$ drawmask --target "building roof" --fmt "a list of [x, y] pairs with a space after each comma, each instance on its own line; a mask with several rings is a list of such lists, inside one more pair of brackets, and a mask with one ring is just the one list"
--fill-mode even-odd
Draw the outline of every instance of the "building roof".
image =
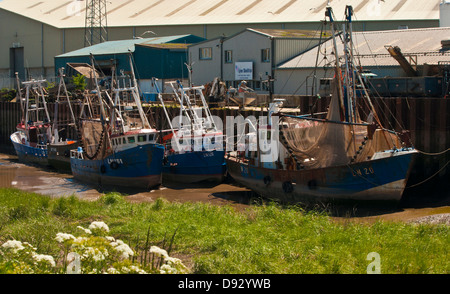
[[[362, 66], [369, 66], [373, 67], [384, 66], [399, 66], [398, 62], [390, 55], [385, 46], [398, 46], [403, 54], [410, 56], [417, 61], [417, 65], [430, 64], [436, 64], [441, 61], [450, 62], [450, 51], [442, 51], [442, 46], [441, 41], [450, 38], [450, 28], [430, 28], [426, 29], [411, 29], [384, 31], [356, 32], [353, 35], [356, 59], [360, 61]], [[314, 68], [316, 64], [317, 51], [316, 47], [280, 65], [277, 69], [308, 68]], [[331, 54], [334, 50], [332, 40], [330, 39], [321, 45], [318, 67], [333, 66], [334, 58]], [[338, 42], [338, 53], [343, 55], [343, 47], [342, 42]], [[323, 58], [327, 52], [327, 59]]]
[[95, 55], [99, 55], [122, 54], [130, 52], [128, 51], [134, 52], [136, 45], [149, 46], [147, 47], [165, 45], [166, 49], [179, 49], [181, 45], [185, 45], [187, 49], [187, 44], [180, 44], [182, 40], [194, 35], [181, 35], [179, 36], [157, 37], [152, 38], [110, 41], [105, 42], [70, 52], [56, 56], [58, 58], [65, 57], [84, 56], [88, 56], [91, 54]]
[[[352, 5], [355, 12], [356, 20], [362, 21], [381, 20], [439, 20], [439, 0], [349, 0], [345, 1], [337, 0], [282, 0], [278, 1], [268, 0], [143, 0], [107, 0], [108, 26], [113, 27], [210, 24], [229, 24], [311, 22], [323, 21], [326, 6], [330, 4], [339, 20], [344, 13], [346, 5]], [[2, 0], [0, 4], [0, 8], [38, 21], [59, 28], [80, 28], [85, 26], [86, 0]]]
[[283, 29], [257, 29], [249, 28], [246, 30], [254, 32], [274, 38], [279, 39], [301, 39], [316, 38], [320, 38], [320, 32], [316, 31], [308, 30]]
[[180, 43], [173, 43], [155, 44], [149, 44], [141, 43], [135, 45], [142, 46], [143, 46], [151, 48], [161, 49], [178, 50], [186, 50], [190, 44]]

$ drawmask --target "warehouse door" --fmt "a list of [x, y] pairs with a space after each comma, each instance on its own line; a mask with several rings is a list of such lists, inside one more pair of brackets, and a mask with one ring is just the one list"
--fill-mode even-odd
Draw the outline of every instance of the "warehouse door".
[[10, 65], [11, 77], [15, 77], [15, 73], [18, 72], [20, 80], [25, 80], [25, 76], [24, 55], [24, 47], [18, 47], [14, 48], [10, 48]]

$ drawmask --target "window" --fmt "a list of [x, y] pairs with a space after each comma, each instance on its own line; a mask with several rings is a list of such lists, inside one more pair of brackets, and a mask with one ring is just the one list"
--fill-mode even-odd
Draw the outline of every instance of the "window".
[[138, 138], [138, 142], [145, 142], [147, 139], [147, 135], [139, 135]]
[[149, 137], [149, 141], [154, 141], [155, 137], [154, 139], [155, 135], [151, 135], [150, 133]]
[[135, 139], [136, 140], [134, 136], [130, 136], [129, 138], [128, 136], [128, 143], [135, 143]]
[[261, 81], [255, 81], [254, 84], [254, 90], [261, 90]]
[[233, 61], [232, 51], [230, 50], [226, 50], [225, 53], [225, 63], [232, 63]]
[[268, 49], [262, 49], [261, 52], [261, 61], [264, 62], [270, 62], [270, 48], [266, 48]]
[[123, 137], [123, 144], [126, 144], [126, 139], [127, 138]]
[[199, 51], [200, 57], [199, 55], [200, 60], [208, 60], [212, 59], [212, 48], [210, 47], [206, 48], [200, 48], [200, 53]]

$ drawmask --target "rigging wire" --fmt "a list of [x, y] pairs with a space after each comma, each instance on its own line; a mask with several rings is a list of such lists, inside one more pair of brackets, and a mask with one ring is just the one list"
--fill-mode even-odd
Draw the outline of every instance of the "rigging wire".
[[[305, 52], [301, 52], [299, 55], [300, 57], [297, 62], [296, 64], [291, 71], [283, 86], [280, 91], [281, 93], [284, 90], [287, 84], [291, 78], [294, 72], [294, 69], [297, 68], [301, 61], [303, 57]], [[318, 31], [323, 29], [323, 23], [321, 23], [319, 27], [316, 30], [314, 34], [315, 35], [317, 35]], [[310, 48], [311, 44], [312, 44], [313, 38], [311, 38], [308, 43], [307, 48]], [[298, 91], [300, 87], [303, 86], [304, 82], [303, 82], [301, 86], [295, 91], [294, 94]], [[318, 44], [318, 45], [320, 49], [321, 43]], [[307, 51], [311, 50], [309, 49], [305, 50]], [[322, 38], [322, 35], [319, 37]]]

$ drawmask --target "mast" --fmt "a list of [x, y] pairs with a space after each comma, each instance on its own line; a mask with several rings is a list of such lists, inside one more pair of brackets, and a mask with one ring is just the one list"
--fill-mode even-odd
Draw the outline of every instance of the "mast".
[[101, 93], [98, 82], [97, 75], [95, 69], [95, 63], [93, 55], [91, 53], [92, 72], [94, 76], [95, 85], [99, 101], [101, 116], [102, 125], [103, 123], [104, 125], [107, 119], [107, 118], [104, 107], [103, 106], [103, 101]]
[[343, 25], [344, 47], [345, 65], [345, 76], [344, 76], [346, 88], [345, 91], [345, 97], [344, 101], [346, 102], [346, 122], [355, 122], [355, 115], [353, 105], [355, 97], [354, 70], [352, 63], [353, 58], [352, 51], [352, 20], [353, 10], [352, 6], [347, 5], [346, 8], [346, 19], [347, 21], [345, 25]]
[[71, 105], [69, 96], [64, 80], [64, 67], [63, 67], [59, 69], [59, 78], [60, 78], [57, 97], [55, 105], [54, 117], [53, 126], [53, 130], [54, 134], [53, 138], [55, 142], [57, 142], [59, 138], [58, 127], [59, 129], [58, 120], [58, 114], [60, 99], [61, 92], [61, 88], [65, 89], [64, 90], [66, 101], [68, 105], [70, 112], [72, 120], [72, 124], [74, 125], [75, 129], [76, 130], [77, 130], [76, 121], [74, 113]]
[[346, 105], [344, 101], [343, 89], [341, 81], [342, 79], [342, 73], [340, 69], [339, 56], [336, 38], [336, 34], [334, 26], [334, 21], [333, 12], [331, 7], [327, 7], [326, 9], [327, 9], [325, 14], [330, 20], [331, 31], [333, 42], [335, 58], [335, 83], [337, 84], [339, 100], [341, 105], [341, 108], [345, 110], [345, 105]]
[[175, 131], [173, 127], [171, 119], [168, 113], [165, 105], [164, 100], [162, 96], [159, 88], [157, 84], [157, 80], [156, 78], [152, 78], [152, 81], [156, 90], [158, 95], [158, 99], [159, 99], [161, 103], [166, 117], [169, 125], [171, 129], [173, 136], [177, 139], [175, 140], [178, 150], [181, 150], [179, 143], [179, 141]]
[[133, 82], [132, 91], [133, 97], [135, 101], [143, 126], [142, 129], [151, 129], [150, 123], [149, 122], [143, 110], [142, 105], [140, 99], [138, 88], [138, 84], [135, 76], [134, 67], [132, 59], [132, 55], [130, 51], [129, 56], [129, 58], [130, 66], [132, 74], [132, 84]]

